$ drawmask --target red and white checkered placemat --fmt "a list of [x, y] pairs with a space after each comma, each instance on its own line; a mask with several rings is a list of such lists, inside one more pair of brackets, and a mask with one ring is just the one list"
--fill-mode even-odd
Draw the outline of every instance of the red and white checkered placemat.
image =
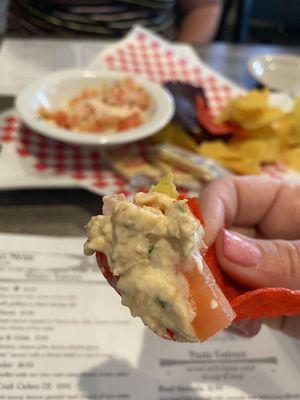
[[[0, 143], [4, 146], [10, 146], [10, 163], [12, 170], [14, 167], [14, 160], [18, 157], [18, 163], [24, 173], [24, 179], [26, 179], [26, 175], [46, 180], [50, 177], [56, 177], [58, 181], [67, 178], [72, 179], [75, 185], [87, 187], [100, 193], [107, 194], [122, 192], [129, 195], [131, 188], [127, 183], [107, 165], [104, 150], [66, 144], [45, 137], [31, 130], [23, 125], [15, 113], [15, 111], [5, 115], [0, 121]], [[124, 145], [118, 152], [124, 151], [128, 152], [133, 146], [137, 148], [142, 147], [142, 144]]]
[[[0, 188], [14, 187], [14, 179], [26, 187], [26, 182], [30, 182], [28, 186], [36, 185], [45, 186], [50, 182], [49, 186], [61, 185], [65, 184], [84, 187], [102, 194], [111, 194], [121, 192], [128, 194], [135, 192], [137, 188], [132, 188], [124, 179], [111, 169], [106, 161], [106, 150], [66, 144], [47, 138], [23, 126], [15, 112], [11, 111], [0, 117], [0, 143], [2, 147], [2, 153], [6, 153], [6, 160], [0, 152]], [[218, 111], [229, 97], [240, 93], [242, 89], [210, 69], [197, 58], [189, 48], [179, 50], [146, 30], [137, 27], [126, 39], [106, 50], [92, 62], [94, 68], [103, 68], [116, 69], [133, 73], [141, 73], [147, 75], [150, 79], [160, 82], [171, 80], [178, 80], [204, 86], [209, 100], [210, 106], [214, 112]], [[143, 156], [145, 146], [143, 141], [129, 145], [125, 145], [115, 148], [116, 154], [127, 153], [133, 151]], [[14, 167], [17, 171], [14, 175]]]
[[92, 61], [90, 67], [94, 69], [101, 69], [118, 70], [135, 74], [141, 74], [158, 83], [163, 83], [170, 80], [175, 80], [202, 86], [208, 99], [210, 108], [213, 113], [219, 112], [229, 98], [245, 91], [236, 84], [217, 73], [199, 59], [188, 45], [179, 47], [173, 45], [147, 30], [137, 26], [126, 38], [115, 45], [108, 48]]

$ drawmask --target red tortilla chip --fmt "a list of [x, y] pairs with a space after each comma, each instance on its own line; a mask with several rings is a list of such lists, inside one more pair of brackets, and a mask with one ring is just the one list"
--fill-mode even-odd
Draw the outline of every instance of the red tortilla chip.
[[243, 319], [252, 318], [256, 319], [261, 318], [267, 318], [285, 316], [294, 316], [300, 314], [300, 290], [295, 291], [284, 288], [272, 288], [268, 287], [257, 289], [250, 289], [240, 284], [232, 279], [219, 268], [216, 257], [214, 247], [210, 247], [204, 258], [207, 264], [211, 270], [215, 278], [218, 285], [229, 301], [237, 316], [236, 317], [235, 322]]

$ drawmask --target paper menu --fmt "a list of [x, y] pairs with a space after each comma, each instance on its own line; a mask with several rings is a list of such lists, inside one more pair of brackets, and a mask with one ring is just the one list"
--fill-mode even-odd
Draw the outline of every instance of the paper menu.
[[57, 238], [1, 234], [0, 239], [0, 399], [132, 399], [136, 400], [253, 399], [300, 399], [300, 343], [265, 327], [258, 336], [252, 339], [243, 339], [226, 332], [203, 344], [179, 344], [159, 339], [138, 320], [131, 318], [127, 309], [120, 305], [120, 298], [106, 283], [99, 273], [93, 257], [87, 258], [82, 255], [83, 238]]

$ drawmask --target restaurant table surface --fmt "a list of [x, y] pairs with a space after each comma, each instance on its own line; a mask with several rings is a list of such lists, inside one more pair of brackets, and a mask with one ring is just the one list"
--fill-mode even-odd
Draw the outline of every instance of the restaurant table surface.
[[[50, 189], [34, 190], [6, 190], [0, 191], [0, 232], [46, 235], [79, 236], [84, 234], [84, 226], [91, 216], [100, 212], [101, 200], [99, 196], [84, 190], [74, 189]], [[248, 88], [254, 87], [256, 83], [247, 72], [247, 62], [253, 57], [260, 54], [300, 54], [300, 48], [268, 45], [240, 45], [220, 43], [215, 43], [208, 46], [193, 45], [196, 52], [206, 63], [219, 72], [242, 86]], [[0, 113], [12, 107], [15, 100], [11, 97], [0, 97]], [[85, 43], [88, 47], [89, 40]]]

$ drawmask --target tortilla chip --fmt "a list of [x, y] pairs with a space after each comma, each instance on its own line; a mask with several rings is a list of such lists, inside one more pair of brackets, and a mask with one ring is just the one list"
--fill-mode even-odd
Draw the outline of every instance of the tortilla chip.
[[198, 179], [189, 172], [183, 168], [173, 165], [167, 162], [161, 160], [157, 158], [154, 158], [155, 167], [159, 168], [162, 174], [166, 174], [171, 173], [173, 176], [174, 182], [176, 187], [183, 188], [189, 190], [195, 190], [199, 191], [201, 187], [201, 184]]
[[296, 148], [291, 148], [284, 151], [281, 157], [281, 161], [282, 161], [289, 166], [299, 171], [300, 169], [300, 147], [294, 147]]
[[171, 123], [151, 138], [151, 143], [158, 143], [167, 142], [193, 151], [197, 151], [197, 145], [195, 141], [190, 137], [188, 133], [177, 124]]
[[217, 118], [218, 123], [228, 121], [237, 123], [239, 125], [244, 129], [250, 131], [267, 127], [273, 122], [280, 118], [285, 114], [279, 108], [270, 106], [268, 101], [269, 97], [269, 92], [266, 90], [261, 91], [253, 90], [244, 95], [236, 97], [230, 100], [222, 113]]
[[173, 176], [170, 172], [168, 174], [161, 178], [157, 185], [152, 185], [150, 191], [151, 192], [157, 192], [165, 194], [173, 198], [177, 199], [179, 195], [176, 189], [176, 187], [173, 180]]
[[286, 141], [291, 145], [300, 145], [300, 97], [299, 97], [295, 99], [294, 103], [294, 107], [292, 111], [289, 115], [289, 121], [285, 121], [287, 125], [289, 123], [286, 134]]
[[282, 144], [280, 138], [276, 136], [267, 135], [263, 137], [256, 136], [243, 139], [233, 140], [227, 143], [220, 140], [208, 142], [204, 142], [199, 146], [198, 150], [201, 155], [212, 158], [216, 160], [227, 168], [238, 174], [259, 174], [260, 172], [261, 165], [278, 160], [282, 151]]

